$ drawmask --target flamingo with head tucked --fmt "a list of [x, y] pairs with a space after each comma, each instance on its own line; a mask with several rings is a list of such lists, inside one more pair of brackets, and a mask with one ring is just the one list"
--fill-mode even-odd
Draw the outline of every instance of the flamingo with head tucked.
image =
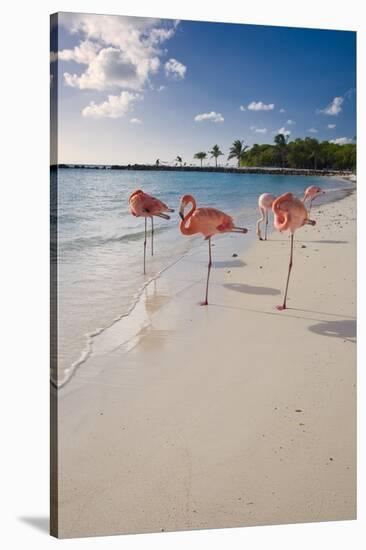
[[292, 193], [288, 192], [275, 199], [273, 203], [272, 208], [274, 215], [274, 225], [280, 232], [288, 230], [290, 231], [290, 256], [287, 279], [286, 283], [283, 304], [276, 307], [278, 310], [282, 310], [286, 309], [286, 302], [290, 276], [293, 265], [293, 253], [294, 235], [295, 231], [306, 224], [314, 226], [316, 222], [308, 218], [308, 213], [302, 201], [296, 198]]
[[317, 196], [324, 193], [325, 192], [322, 188], [313, 185], [306, 188], [302, 201], [305, 205], [306, 200], [310, 200], [310, 204], [308, 212], [310, 216], [310, 214], [313, 201]]
[[[208, 305], [208, 292], [210, 272], [212, 263], [211, 248], [211, 237], [216, 234], [229, 232], [246, 234], [248, 230], [235, 225], [232, 217], [221, 211], [214, 208], [208, 207], [197, 208], [195, 198], [190, 195], [185, 195], [181, 198], [180, 205], [179, 214], [181, 218], [180, 226], [180, 230], [183, 235], [191, 235], [201, 233], [208, 242], [209, 252], [208, 270], [207, 275], [205, 300], [200, 305]], [[189, 204], [193, 205], [186, 215], [184, 213], [185, 207]]]
[[174, 209], [169, 208], [167, 205], [158, 199], [146, 193], [139, 189], [134, 191], [129, 198], [129, 205], [130, 211], [133, 216], [145, 218], [144, 254], [143, 269], [144, 275], [146, 272], [146, 245], [147, 223], [147, 218], [151, 218], [151, 255], [154, 255], [154, 224], [153, 217], [156, 216], [164, 219], [169, 220], [170, 216], [165, 213], [168, 212], [174, 212]]
[[256, 233], [259, 238], [259, 240], [263, 240], [261, 235], [260, 224], [265, 221], [265, 236], [264, 240], [267, 240], [268, 215], [269, 210], [271, 210], [274, 199], [274, 197], [267, 193], [263, 193], [265, 194], [260, 195], [258, 200], [258, 204], [261, 215], [261, 218], [257, 220], [256, 229]]

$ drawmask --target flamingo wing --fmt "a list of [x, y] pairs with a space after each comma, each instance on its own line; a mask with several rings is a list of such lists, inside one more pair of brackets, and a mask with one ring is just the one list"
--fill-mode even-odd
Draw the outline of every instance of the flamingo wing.
[[230, 231], [234, 225], [231, 217], [224, 213], [214, 208], [203, 208], [196, 209], [189, 221], [189, 225], [188, 226], [196, 232], [202, 233], [206, 238], [221, 232]]
[[272, 207], [275, 218], [274, 222], [276, 227], [279, 231], [283, 231], [289, 229], [293, 231], [305, 224], [308, 216], [307, 211], [302, 201], [298, 199], [291, 193], [285, 193], [275, 200]]
[[138, 216], [149, 216], [156, 215], [162, 212], [168, 211], [170, 210], [165, 203], [154, 197], [140, 190], [137, 190], [130, 196], [129, 201], [130, 210], [133, 215]]

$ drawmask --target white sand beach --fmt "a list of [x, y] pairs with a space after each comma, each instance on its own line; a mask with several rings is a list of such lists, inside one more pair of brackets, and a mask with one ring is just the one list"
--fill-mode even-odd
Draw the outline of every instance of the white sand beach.
[[353, 519], [356, 514], [356, 192], [339, 201], [311, 210], [317, 225], [300, 229], [296, 234], [293, 269], [286, 312], [275, 311], [281, 301], [288, 266], [289, 244], [288, 234], [271, 233], [268, 242], [255, 241], [243, 252], [244, 235], [225, 235], [214, 240], [209, 307], [198, 306], [204, 294], [207, 259], [207, 243], [203, 241], [146, 287], [134, 310], [95, 339], [91, 356], [59, 392], [59, 503], [58, 536], [68, 537], [305, 522]]

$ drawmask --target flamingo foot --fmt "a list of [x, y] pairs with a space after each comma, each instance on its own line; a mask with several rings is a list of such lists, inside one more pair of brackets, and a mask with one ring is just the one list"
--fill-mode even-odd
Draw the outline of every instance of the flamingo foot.
[[208, 301], [206, 299], [205, 301], [201, 301], [200, 304], [202, 306], [207, 306], [208, 305]]
[[286, 305], [284, 304], [280, 305], [277, 305], [276, 308], [279, 312], [280, 311], [287, 309]]

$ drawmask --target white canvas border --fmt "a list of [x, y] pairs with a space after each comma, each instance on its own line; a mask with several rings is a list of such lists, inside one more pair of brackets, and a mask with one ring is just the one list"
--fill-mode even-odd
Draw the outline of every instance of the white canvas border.
[[58, 542], [20, 518], [40, 518], [40, 525], [48, 513], [48, 209], [48, 35], [49, 13], [56, 11], [76, 11], [281, 25], [358, 30], [358, 121], [366, 121], [365, 107], [360, 99], [365, 97], [365, 22], [361, 2], [350, 0], [344, 6], [328, 0], [309, 0], [301, 6], [293, 1], [250, 3], [227, 2], [218, 4], [188, 0], [181, 4], [162, 0], [148, 1], [126, 0], [122, 3], [116, 0], [50, 1], [46, 4], [14, 1], [2, 8], [1, 56], [2, 82], [2, 147], [4, 154], [2, 165], [1, 264], [2, 291], [1, 316], [3, 342], [0, 349], [2, 370], [1, 401], [2, 442], [1, 495], [2, 540], [5, 549], [31, 547], [41, 550], [59, 543], [75, 550], [86, 546], [143, 549], [199, 548], [206, 547], [213, 549], [247, 547], [253, 549], [265, 547], [293, 549], [330, 547], [334, 550], [346, 547], [357, 549], [362, 547], [361, 540], [366, 538], [365, 517], [365, 476], [362, 471], [362, 464], [366, 463], [363, 434], [365, 425], [365, 376], [362, 371], [366, 355], [362, 333], [365, 327], [365, 294], [361, 286], [365, 278], [365, 248], [362, 243], [366, 222], [362, 210], [365, 200], [365, 169], [362, 165], [365, 157], [365, 129], [359, 125], [358, 136], [359, 286], [358, 305], [359, 337], [359, 508], [357, 521], [160, 534], [73, 540]]

